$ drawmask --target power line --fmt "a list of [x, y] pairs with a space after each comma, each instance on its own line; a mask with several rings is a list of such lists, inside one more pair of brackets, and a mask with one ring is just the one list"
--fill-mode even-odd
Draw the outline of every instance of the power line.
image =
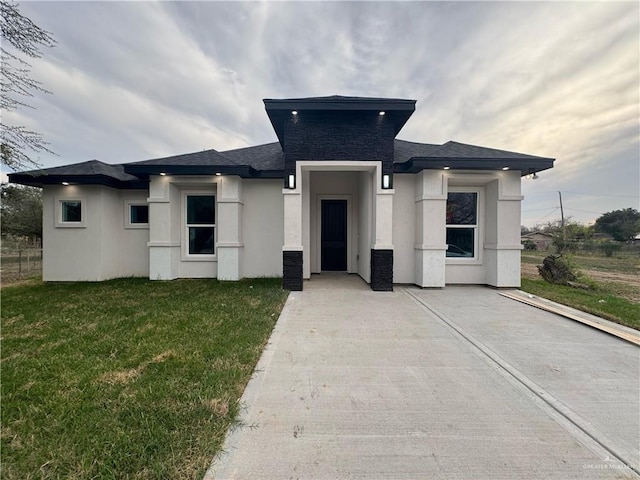
[[591, 196], [598, 197], [612, 197], [631, 198], [639, 198], [639, 195], [630, 195], [608, 194], [593, 194], [589, 193], [577, 192], [566, 191], [563, 193], [567, 193], [575, 195]]
[[554, 209], [559, 207], [548, 207], [546, 208], [535, 209], [529, 210], [521, 210], [521, 213], [530, 212], [538, 211], [549, 210]]
[[600, 215], [603, 215], [603, 213], [599, 212], [588, 211], [579, 209], [577, 209], [569, 207], [564, 207], [568, 210], [571, 210], [580, 212], [589, 213]]
[[534, 222], [536, 224], [540, 222], [551, 215], [558, 210], [559, 210], [559, 207], [555, 207], [553, 211], [549, 212], [548, 214], [539, 219]]

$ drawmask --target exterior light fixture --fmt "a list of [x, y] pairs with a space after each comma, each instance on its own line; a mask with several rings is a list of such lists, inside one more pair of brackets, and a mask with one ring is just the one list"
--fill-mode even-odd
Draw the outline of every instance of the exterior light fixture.
[[384, 116], [386, 113], [385, 111], [380, 111], [379, 114], [380, 116]]
[[69, 182], [64, 181], [63, 180], [62, 185], [67, 186], [69, 185]]
[[504, 171], [510, 170], [508, 169], [511, 167], [506, 166], [501, 169]]
[[451, 168], [448, 166], [443, 167], [444, 170], [448, 170]]
[[382, 188], [385, 189], [389, 189], [390, 187], [390, 175], [386, 174], [384, 174], [382, 180]]
[[220, 176], [223, 174], [220, 172], [216, 172], [215, 174], [216, 176]]
[[291, 112], [292, 115], [297, 115], [298, 113], [298, 111], [294, 110], [292, 111]]
[[166, 176], [166, 173], [164, 172], [160, 172], [160, 174], [158, 175], [162, 176]]
[[295, 187], [295, 176], [294, 174], [290, 174], [288, 177], [288, 188], [290, 189], [294, 189]]

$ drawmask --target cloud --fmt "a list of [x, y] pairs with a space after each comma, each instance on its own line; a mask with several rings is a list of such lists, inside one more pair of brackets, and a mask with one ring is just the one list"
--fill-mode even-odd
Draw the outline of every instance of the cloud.
[[[617, 204], [621, 209], [638, 195], [639, 134], [640, 6], [629, 2], [69, 2], [25, 2], [20, 8], [36, 23], [53, 32], [59, 45], [34, 62], [34, 74], [55, 94], [35, 98], [36, 111], [21, 111], [13, 118], [45, 134], [61, 157], [41, 156], [45, 166], [95, 158], [113, 162], [131, 161], [210, 148], [224, 149], [275, 141], [275, 136], [264, 110], [262, 99], [339, 94], [417, 98], [417, 110], [398, 137], [432, 144], [452, 140], [557, 158], [556, 167], [535, 182], [523, 182], [526, 198], [522, 210], [553, 207], [557, 190], [578, 191], [579, 187], [595, 194], [615, 191], [627, 197], [575, 197], [577, 209], [596, 212]], [[523, 221], [536, 220], [524, 212]]]

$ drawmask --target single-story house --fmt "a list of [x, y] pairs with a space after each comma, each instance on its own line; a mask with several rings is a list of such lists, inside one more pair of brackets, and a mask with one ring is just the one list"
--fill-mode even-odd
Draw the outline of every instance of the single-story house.
[[552, 246], [554, 238], [553, 235], [542, 232], [531, 232], [521, 236], [521, 242], [532, 242], [535, 246], [537, 250], [548, 250]]
[[234, 281], [246, 277], [282, 277], [285, 289], [302, 290], [303, 280], [323, 271], [343, 271], [360, 275], [376, 291], [391, 291], [394, 283], [443, 288], [447, 284], [486, 284], [498, 287], [520, 286], [520, 233], [521, 177], [552, 168], [553, 159], [464, 144], [451, 141], [441, 145], [402, 141], [395, 138], [415, 110], [416, 100], [331, 96], [294, 99], [264, 99], [264, 104], [278, 142], [226, 151], [209, 150], [125, 164], [106, 164], [96, 160], [70, 165], [12, 174], [9, 181], [43, 188], [43, 280], [48, 281], [98, 281], [115, 277], [144, 276], [151, 279], [206, 278]]

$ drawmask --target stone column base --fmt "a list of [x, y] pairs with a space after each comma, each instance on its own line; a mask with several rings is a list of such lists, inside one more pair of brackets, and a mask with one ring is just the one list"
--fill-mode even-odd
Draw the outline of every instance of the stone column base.
[[371, 249], [371, 288], [375, 291], [393, 291], [393, 250], [379, 250]]
[[303, 251], [283, 251], [283, 288], [293, 291], [303, 291]]

